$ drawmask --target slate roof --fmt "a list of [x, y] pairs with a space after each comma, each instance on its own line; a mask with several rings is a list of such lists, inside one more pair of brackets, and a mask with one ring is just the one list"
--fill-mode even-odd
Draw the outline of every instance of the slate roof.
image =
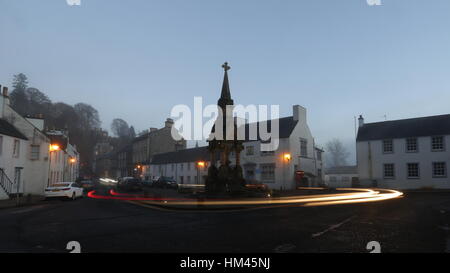
[[186, 162], [205, 161], [210, 161], [210, 154], [207, 146], [202, 147], [190, 148], [177, 151], [158, 154], [153, 155], [152, 159], [151, 164], [159, 164], [180, 163]]
[[[279, 127], [279, 138], [286, 138], [290, 137], [291, 134], [296, 125], [297, 125], [298, 121], [294, 120], [292, 116], [288, 116], [290, 117], [286, 117], [278, 119]], [[244, 125], [246, 126], [245, 131], [246, 129], [246, 140], [244, 141], [255, 141], [254, 139], [250, 139], [250, 133], [249, 135], [250, 127], [256, 125], [257, 133], [257, 140], [260, 141], [261, 139], [259, 133], [259, 127], [262, 122], [267, 122], [265, 121], [261, 121], [256, 123], [251, 123]], [[271, 125], [273, 120], [268, 120], [267, 125], [267, 132], [271, 132]]]
[[24, 140], [28, 140], [28, 138], [23, 134], [14, 126], [7, 121], [3, 119], [0, 119], [0, 134], [22, 139]]
[[399, 120], [373, 123], [368, 123], [359, 128], [357, 137], [357, 141], [363, 141], [400, 138], [415, 137], [427, 136], [450, 135], [450, 114], [446, 115], [443, 115], [424, 117]]
[[357, 174], [357, 166], [339, 166], [335, 167], [329, 168], [325, 170], [325, 174]]

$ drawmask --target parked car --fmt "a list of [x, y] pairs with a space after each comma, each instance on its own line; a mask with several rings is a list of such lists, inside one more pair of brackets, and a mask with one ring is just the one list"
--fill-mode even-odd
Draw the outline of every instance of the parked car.
[[179, 188], [177, 182], [173, 179], [174, 178], [161, 176], [157, 180], [153, 182], [152, 186], [158, 188], [171, 188], [175, 189]]
[[136, 178], [132, 177], [122, 177], [121, 179], [120, 177], [117, 183], [117, 188], [118, 190], [131, 191], [138, 191], [142, 190], [142, 184], [140, 180]]
[[85, 191], [89, 191], [93, 189], [94, 188], [94, 184], [93, 181], [89, 180], [84, 180], [80, 182], [79, 183], [84, 190]]
[[45, 197], [47, 198], [62, 197], [66, 197], [70, 199], [75, 200], [75, 199], [83, 196], [83, 189], [80, 184], [73, 182], [60, 182], [50, 186], [45, 189]]
[[153, 186], [154, 181], [150, 180], [145, 180], [141, 182], [141, 183], [143, 187], [147, 187], [148, 188]]

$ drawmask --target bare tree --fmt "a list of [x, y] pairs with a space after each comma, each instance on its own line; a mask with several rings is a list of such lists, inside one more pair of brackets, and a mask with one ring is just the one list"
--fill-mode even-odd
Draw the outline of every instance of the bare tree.
[[326, 162], [328, 166], [328, 167], [332, 167], [341, 166], [347, 165], [347, 160], [349, 156], [349, 153], [343, 144], [339, 139], [335, 138], [326, 143]]

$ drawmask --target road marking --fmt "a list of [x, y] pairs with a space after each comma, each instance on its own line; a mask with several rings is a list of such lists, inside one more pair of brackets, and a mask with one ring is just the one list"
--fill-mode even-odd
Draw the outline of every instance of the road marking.
[[18, 214], [32, 211], [43, 208], [47, 207], [49, 205], [38, 205], [40, 206], [35, 206], [28, 208], [15, 210], [10, 212], [10, 214]]
[[337, 224], [331, 225], [330, 227], [323, 231], [316, 233], [312, 234], [312, 238], [315, 238], [320, 236], [330, 231], [338, 228], [344, 224], [350, 221], [357, 216], [355, 216], [355, 215], [351, 217], [350, 217], [343, 221]]
[[286, 253], [290, 252], [296, 248], [296, 246], [292, 244], [285, 244], [277, 246], [274, 250], [275, 253]]

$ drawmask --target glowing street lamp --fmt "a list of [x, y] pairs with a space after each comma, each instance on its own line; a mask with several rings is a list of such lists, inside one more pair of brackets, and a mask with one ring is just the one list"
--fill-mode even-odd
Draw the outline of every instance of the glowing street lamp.
[[60, 150], [60, 146], [57, 144], [51, 144], [49, 148], [49, 149], [50, 152], [54, 151], [58, 151]]
[[284, 160], [288, 162], [291, 160], [291, 154], [289, 153], [285, 153], [283, 156]]
[[204, 168], [206, 164], [204, 161], [198, 161], [197, 163], [197, 167], [202, 168]]
[[74, 163], [76, 163], [76, 158], [71, 158], [70, 157], [69, 162], [73, 164]]

